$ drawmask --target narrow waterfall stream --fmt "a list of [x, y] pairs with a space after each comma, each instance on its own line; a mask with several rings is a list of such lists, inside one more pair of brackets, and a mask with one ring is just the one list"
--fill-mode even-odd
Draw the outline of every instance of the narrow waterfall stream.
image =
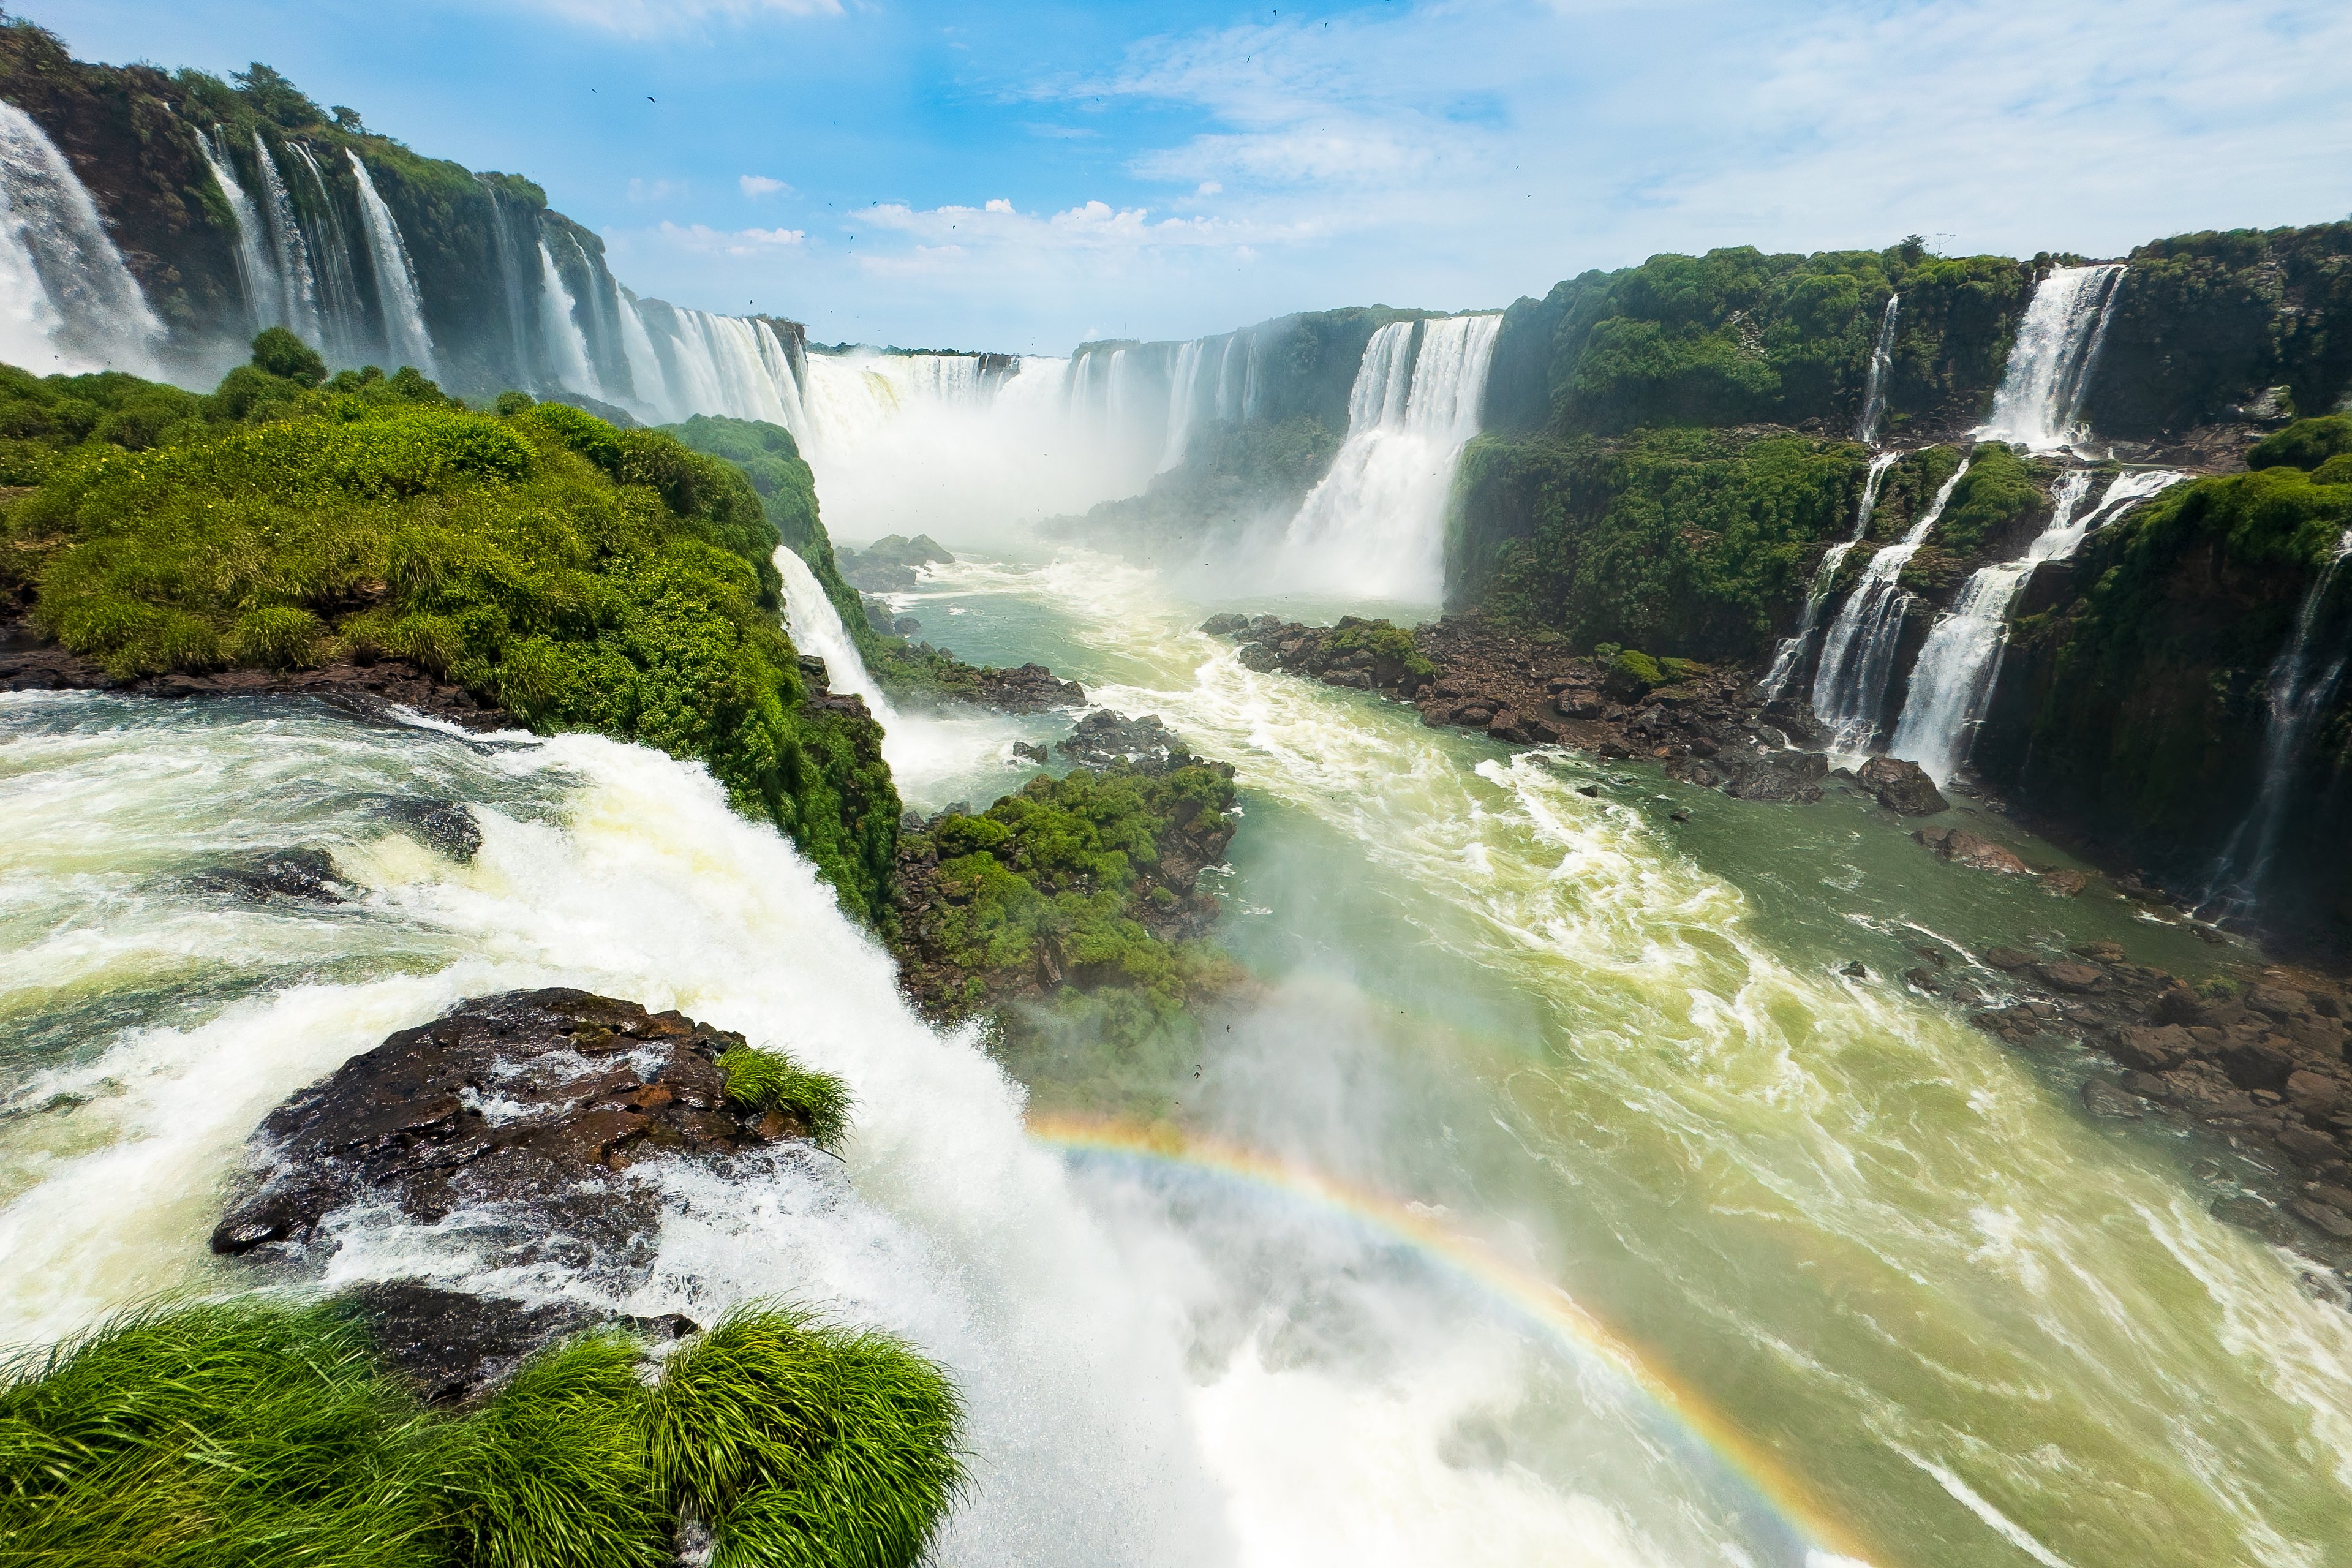
[[2016, 340], [1986, 425], [1977, 430], [1978, 438], [2020, 444], [2037, 453], [2057, 451], [2078, 443], [2085, 436], [2079, 416], [2126, 268], [2120, 263], [2054, 268], [2039, 284], [2017, 329]]
[[1867, 533], [1886, 472], [1903, 454], [1889, 450], [1874, 455], [1865, 472], [1863, 489], [1857, 504], [1855, 525], [1851, 537], [1828, 546], [1811, 580], [1798, 628], [1777, 646], [1772, 662], [1760, 684], [1769, 700], [1776, 700], [1799, 672], [1811, 647], [1811, 639], [1843, 562]]
[[150, 375], [163, 327], [131, 276], [89, 194], [64, 156], [32, 118], [14, 104], [0, 102], [0, 361], [44, 374], [113, 370]]
[[1842, 757], [1858, 756], [1869, 748], [1881, 725], [1909, 597], [1898, 587], [1902, 571], [1935, 526], [1971, 465], [1964, 458], [1900, 541], [1882, 548], [1866, 563], [1825, 638], [1811, 696], [1814, 713], [1832, 731], [1829, 751]]
[[428, 377], [437, 374], [432, 342], [425, 321], [413, 265], [392, 213], [377, 191], [367, 166], [355, 151], [345, 150], [356, 179], [376, 282], [379, 309], [383, 321], [387, 354], [395, 366], [413, 365]]

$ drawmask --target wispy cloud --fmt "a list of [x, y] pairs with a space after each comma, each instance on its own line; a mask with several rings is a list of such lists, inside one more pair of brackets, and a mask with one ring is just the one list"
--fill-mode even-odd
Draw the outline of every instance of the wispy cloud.
[[691, 253], [748, 257], [801, 247], [805, 243], [805, 231], [797, 229], [749, 227], [736, 230], [721, 230], [699, 224], [683, 226], [664, 221], [656, 231], [664, 242], [677, 249]]
[[774, 195], [789, 193], [794, 188], [787, 183], [769, 176], [747, 174], [739, 177], [739, 185], [746, 197], [757, 199]]
[[711, 20], [743, 22], [767, 17], [802, 18], [842, 16], [841, 0], [523, 0], [526, 4], [570, 21], [635, 37], [673, 33]]

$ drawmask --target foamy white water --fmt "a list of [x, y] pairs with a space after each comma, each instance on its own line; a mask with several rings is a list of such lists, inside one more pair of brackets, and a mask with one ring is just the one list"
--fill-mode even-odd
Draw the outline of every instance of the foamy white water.
[[2019, 444], [2036, 453], [2057, 451], [2077, 444], [2087, 435], [2079, 416], [2098, 360], [2099, 350], [2126, 269], [2121, 263], [2054, 268], [2040, 282], [2016, 331], [2016, 338], [1987, 423], [1976, 432], [1979, 438]]
[[163, 331], [101, 223], [92, 199], [67, 160], [30, 115], [13, 104], [0, 102], [0, 360], [41, 374], [112, 370], [153, 376], [152, 355]]
[[356, 151], [345, 149], [356, 178], [376, 284], [391, 368], [412, 365], [429, 377], [438, 374], [412, 261], [391, 211], [376, 190], [372, 175]]

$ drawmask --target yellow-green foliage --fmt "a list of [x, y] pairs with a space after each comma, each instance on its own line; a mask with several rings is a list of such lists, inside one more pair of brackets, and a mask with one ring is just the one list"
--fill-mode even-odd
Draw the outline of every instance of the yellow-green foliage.
[[382, 1368], [361, 1321], [339, 1307], [247, 1299], [123, 1318], [83, 1338], [0, 1368], [0, 1568], [189, 1568], [272, 1563], [305, 1568], [654, 1568], [671, 1560], [682, 1510], [712, 1526], [728, 1568], [905, 1568], [916, 1562], [961, 1481], [957, 1396], [940, 1369], [892, 1338], [842, 1330], [793, 1310], [748, 1306], [670, 1358], [653, 1380], [646, 1346], [620, 1332], [592, 1332], [534, 1355], [482, 1409], [459, 1416], [428, 1413]]
[[[31, 566], [37, 626], [119, 677], [241, 666], [284, 668], [394, 656], [410, 659], [544, 731], [588, 728], [707, 763], [739, 808], [768, 817], [792, 835], [856, 910], [881, 912], [898, 806], [873, 724], [836, 710], [812, 710], [781, 619], [773, 527], [740, 474], [653, 431], [620, 431], [566, 405], [537, 405], [509, 419], [466, 411], [416, 376], [347, 373], [317, 388], [247, 365], [160, 444], [131, 451], [94, 437], [104, 422], [56, 414], [73, 389], [56, 389], [45, 416], [31, 388], [14, 409], [43, 458], [40, 489], [8, 510], [8, 556]], [[114, 386], [119, 406], [141, 398]]]

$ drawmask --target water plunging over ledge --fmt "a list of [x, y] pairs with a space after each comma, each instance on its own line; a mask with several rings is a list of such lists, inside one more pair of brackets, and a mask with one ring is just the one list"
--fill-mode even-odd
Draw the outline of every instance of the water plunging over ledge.
[[1971, 464], [1964, 458], [1900, 541], [1882, 548], [1866, 563], [1825, 638], [1811, 696], [1815, 716], [1831, 729], [1830, 752], [1843, 759], [1864, 754], [1879, 731], [1910, 595], [1898, 587], [1900, 574], [1940, 518]]

